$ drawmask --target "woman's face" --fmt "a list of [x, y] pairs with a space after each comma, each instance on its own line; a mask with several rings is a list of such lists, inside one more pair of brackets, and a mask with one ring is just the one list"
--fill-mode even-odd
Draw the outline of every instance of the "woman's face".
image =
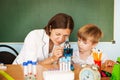
[[70, 29], [53, 29], [51, 30], [50, 39], [52, 40], [55, 46], [56, 44], [57, 46], [61, 44], [66, 41], [66, 38], [67, 40], [70, 35], [70, 31], [71, 33]]

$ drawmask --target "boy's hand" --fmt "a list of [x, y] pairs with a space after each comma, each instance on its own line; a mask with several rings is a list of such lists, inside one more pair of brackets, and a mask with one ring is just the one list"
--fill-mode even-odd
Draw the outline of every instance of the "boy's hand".
[[115, 63], [114, 61], [110, 60], [106, 60], [104, 64], [105, 64], [106, 67], [113, 67]]

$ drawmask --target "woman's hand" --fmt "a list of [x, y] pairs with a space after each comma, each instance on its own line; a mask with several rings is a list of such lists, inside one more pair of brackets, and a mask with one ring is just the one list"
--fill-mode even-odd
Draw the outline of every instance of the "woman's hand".
[[63, 47], [59, 46], [58, 46], [54, 48], [52, 52], [53, 54], [54, 55], [50, 57], [45, 59], [45, 60], [39, 62], [39, 64], [43, 65], [46, 64], [51, 64], [57, 61], [63, 54]]
[[55, 56], [58, 60], [62, 55], [63, 57], [63, 47], [59, 46], [58, 46], [57, 47], [56, 46], [52, 52], [54, 57]]

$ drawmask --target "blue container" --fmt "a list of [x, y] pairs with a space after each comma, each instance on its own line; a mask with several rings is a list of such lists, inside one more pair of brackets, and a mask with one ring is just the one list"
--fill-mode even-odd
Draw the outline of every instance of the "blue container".
[[64, 51], [63, 56], [67, 57], [71, 57], [73, 54], [73, 48], [64, 48]]

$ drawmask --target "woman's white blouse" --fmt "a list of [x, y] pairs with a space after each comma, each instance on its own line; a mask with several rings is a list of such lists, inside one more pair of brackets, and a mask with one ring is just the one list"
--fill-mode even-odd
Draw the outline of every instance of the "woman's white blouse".
[[21, 64], [26, 61], [30, 60], [35, 61], [40, 61], [46, 59], [44, 58], [48, 58], [49, 51], [48, 53], [49, 49], [49, 37], [46, 33], [44, 29], [37, 29], [39, 30], [34, 30], [29, 33], [26, 37], [22, 48], [21, 51], [17, 57], [14, 61], [13, 64]]

